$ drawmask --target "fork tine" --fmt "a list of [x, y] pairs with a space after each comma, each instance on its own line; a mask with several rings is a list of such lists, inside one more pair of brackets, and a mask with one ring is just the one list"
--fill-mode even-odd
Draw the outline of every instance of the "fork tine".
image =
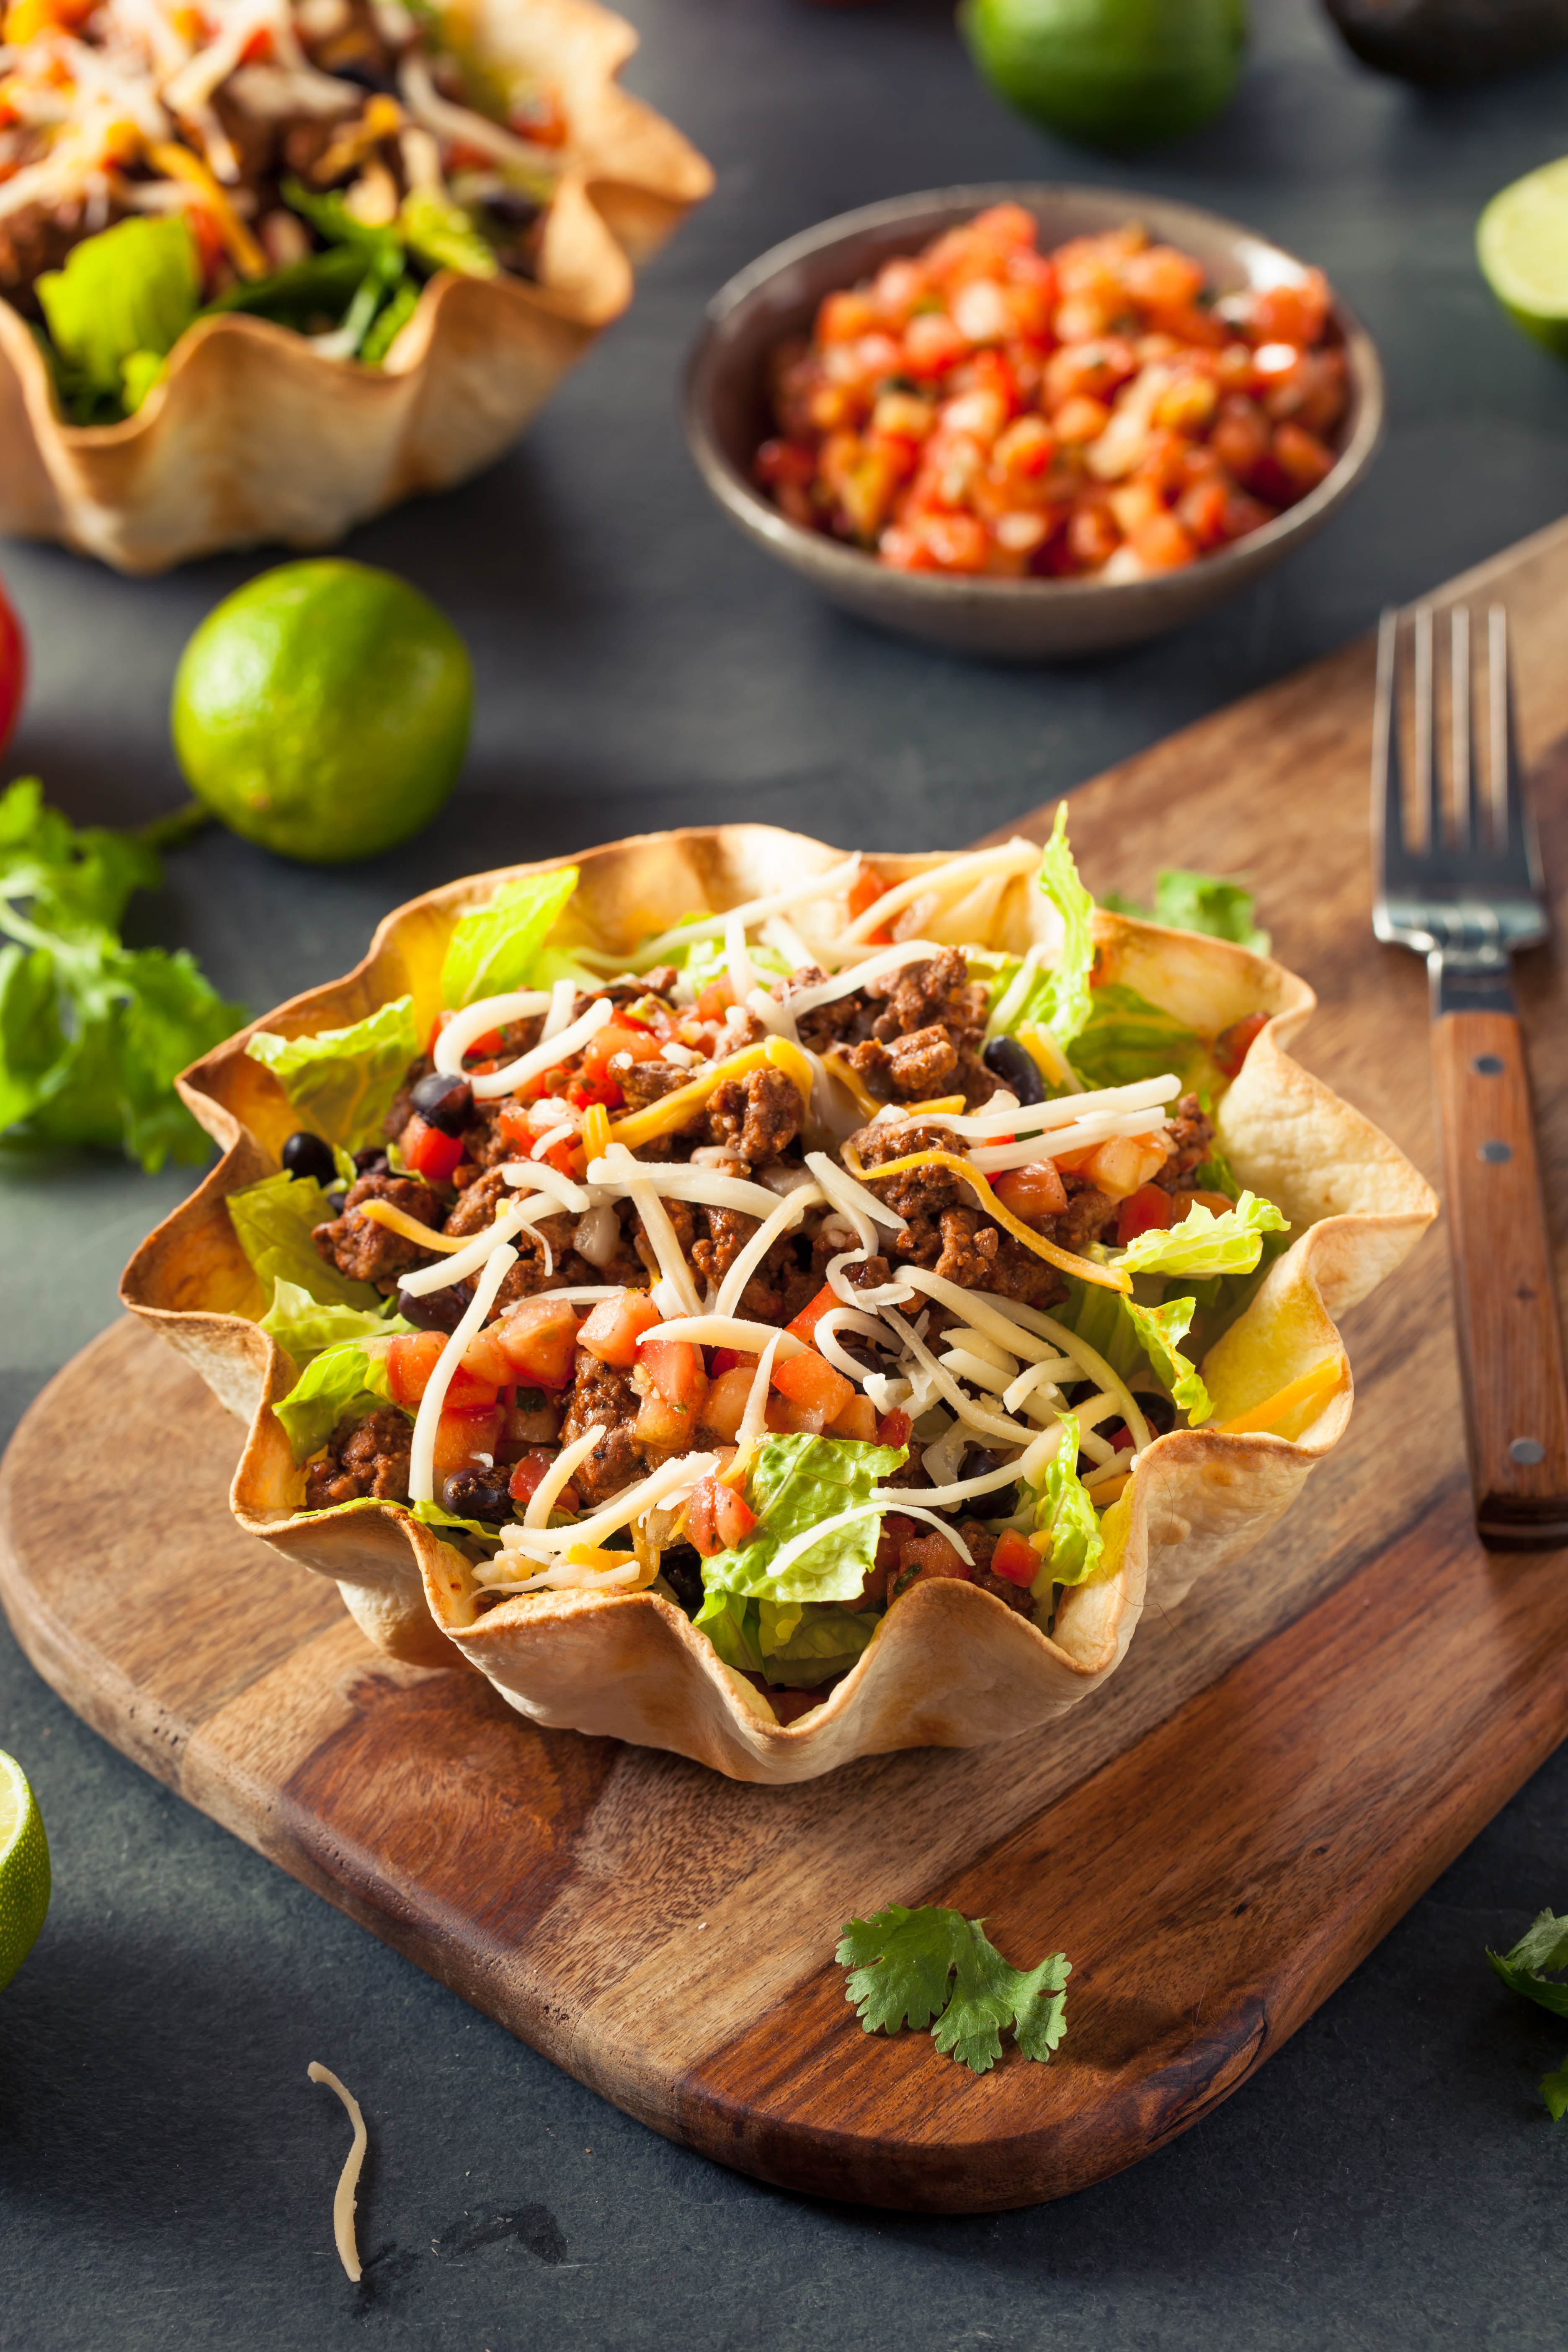
[[1520, 758], [1509, 649], [1508, 618], [1505, 607], [1493, 604], [1489, 611], [1489, 718], [1492, 848], [1521, 886], [1539, 892], [1542, 887], [1541, 864], [1532, 814], [1525, 796], [1522, 764]]
[[1415, 798], [1425, 827], [1425, 849], [1428, 858], [1439, 853], [1443, 844], [1440, 786], [1436, 753], [1436, 689], [1433, 612], [1430, 604], [1423, 604], [1415, 610], [1415, 655], [1413, 747]]
[[1450, 701], [1452, 803], [1455, 849], [1463, 857], [1481, 847], [1481, 830], [1477, 826], [1471, 709], [1470, 614], [1468, 605], [1458, 604], [1451, 610], [1450, 662]]
[[1380, 618], [1374, 702], [1372, 775], [1373, 830], [1378, 865], [1377, 886], [1381, 892], [1391, 877], [1402, 874], [1407, 860], [1398, 737], [1397, 697], [1399, 615], [1396, 609], [1385, 609]]

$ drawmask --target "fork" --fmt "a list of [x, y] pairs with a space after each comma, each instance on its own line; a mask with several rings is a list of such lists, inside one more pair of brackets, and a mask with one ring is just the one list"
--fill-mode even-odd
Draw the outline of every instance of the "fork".
[[1440, 773], [1433, 608], [1425, 604], [1414, 612], [1414, 797], [1421, 817], [1414, 837], [1406, 816], [1399, 742], [1400, 615], [1385, 610], [1380, 625], [1373, 753], [1373, 927], [1377, 939], [1424, 953], [1429, 971], [1436, 1105], [1442, 1148], [1462, 1393], [1478, 1532], [1494, 1549], [1539, 1549], [1568, 1540], [1568, 1391], [1521, 1024], [1510, 977], [1510, 953], [1545, 940], [1549, 929], [1540, 857], [1517, 751], [1505, 610], [1494, 604], [1487, 614], [1487, 792], [1473, 756], [1470, 610], [1451, 610], [1449, 796]]

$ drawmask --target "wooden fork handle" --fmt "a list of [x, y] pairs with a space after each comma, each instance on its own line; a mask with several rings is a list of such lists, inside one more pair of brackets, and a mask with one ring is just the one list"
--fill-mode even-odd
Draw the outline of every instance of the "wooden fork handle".
[[1493, 1548], [1532, 1549], [1568, 1542], [1568, 1392], [1551, 1248], [1542, 1194], [1533, 1118], [1520, 1022], [1510, 1013], [1468, 1011], [1440, 1013], [1432, 1026], [1435, 1086], [1445, 1166], [1445, 1185], [1461, 1379], [1478, 1532]]

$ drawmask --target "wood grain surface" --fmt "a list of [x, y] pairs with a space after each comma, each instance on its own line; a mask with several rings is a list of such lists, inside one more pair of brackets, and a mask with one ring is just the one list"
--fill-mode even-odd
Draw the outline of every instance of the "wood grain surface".
[[[1003, 2210], [1071, 2191], [1138, 2159], [1223, 2100], [1313, 2010], [1568, 1730], [1568, 1581], [1560, 1552], [1489, 1556], [1473, 1534], [1445, 1252], [1436, 1239], [1345, 1324], [1359, 1399], [1347, 1438], [1274, 1536], [1171, 1616], [1146, 1615], [1121, 1674], [1053, 1731], [999, 1748], [878, 1758], [797, 1789], [731, 1783], [677, 1758], [531, 1727], [477, 1675], [400, 1667], [373, 1654], [328, 1585], [239, 1535], [225, 1507], [241, 1431], [174, 1355], [129, 1321], [110, 1328], [54, 1381], [22, 1425], [0, 1477], [0, 1593], [23, 1648], [76, 1709], [140, 1763], [436, 1976], [632, 2114], [719, 2160], [805, 2192], [921, 2210]], [[1321, 993], [1300, 1055], [1433, 1173], [1425, 973], [1416, 959], [1372, 942], [1366, 822], [1373, 648], [1359, 643], [1142, 755], [1073, 796], [1073, 839], [1091, 884], [1146, 898], [1161, 863], [1247, 873], [1280, 954]], [[928, 2036], [865, 2036], [830, 1958], [840, 1923], [893, 1900], [958, 1905], [1020, 1963], [1063, 1947], [1073, 1961], [1067, 2042], [1048, 2068], [1008, 2054], [978, 2081], [936, 2054]], [[1524, 754], [1534, 765], [1547, 873], [1568, 885], [1567, 669], [1555, 657], [1568, 541], [1562, 525], [1444, 593], [1504, 597], [1513, 616]], [[1562, 1286], [1568, 1161], [1568, 1024], [1558, 968], [1542, 950], [1515, 966], [1540, 1123], [1548, 1221]], [[121, 1401], [121, 1443], [109, 1460], [90, 1436], [106, 1387]]]
[[1478, 1528], [1491, 1545], [1519, 1547], [1568, 1541], [1568, 1391], [1521, 1024], [1505, 1013], [1463, 1012], [1445, 1013], [1432, 1027], [1433, 1065], [1452, 1262], [1459, 1367]]

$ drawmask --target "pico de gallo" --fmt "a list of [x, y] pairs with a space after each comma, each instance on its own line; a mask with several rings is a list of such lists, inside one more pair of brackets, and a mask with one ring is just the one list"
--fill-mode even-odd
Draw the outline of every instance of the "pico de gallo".
[[920, 254], [889, 259], [872, 279], [824, 299], [811, 337], [783, 343], [771, 362], [774, 433], [757, 451], [754, 478], [791, 520], [859, 547], [894, 569], [1006, 576], [1128, 581], [1194, 564], [1261, 528], [1322, 483], [1336, 463], [1334, 437], [1348, 405], [1346, 357], [1323, 276], [1214, 299], [1202, 264], [1135, 224], [1039, 252], [1033, 215], [1007, 202], [939, 236]]
[[[952, 1578], [1047, 1630], [1061, 1591], [1100, 1571], [1103, 1518], [1161, 1433], [1210, 1418], [1201, 1355], [1241, 1309], [1287, 1228], [1279, 1210], [1239, 1186], [1215, 1140], [1213, 1110], [1257, 1041], [1262, 1012], [1207, 1037], [1126, 987], [1097, 979], [1090, 913], [1059, 815], [1047, 849], [1019, 839], [891, 882], [864, 857], [646, 940], [631, 956], [599, 950], [574, 903], [575, 869], [520, 878], [458, 923], [446, 956], [440, 1015], [422, 1036], [405, 997], [345, 1031], [249, 1039], [300, 1118], [276, 1173], [228, 1198], [236, 1231], [272, 1303], [263, 1321], [300, 1373], [279, 1406], [310, 1512], [402, 1507], [469, 1555], [484, 1607], [546, 1591], [649, 1591], [681, 1611], [786, 1722], [820, 1702], [915, 1585]], [[952, 942], [963, 911], [1038, 890], [1056, 907], [1062, 939], [1050, 960]]]
[[138, 409], [164, 372], [169, 352], [197, 318], [246, 310], [311, 338], [325, 356], [380, 365], [414, 313], [423, 280], [442, 268], [470, 276], [533, 275], [568, 127], [555, 93], [533, 77], [484, 57], [464, 9], [396, 0], [11, 0], [0, 24], [0, 294], [36, 324], [65, 412], [79, 424], [110, 423]]

